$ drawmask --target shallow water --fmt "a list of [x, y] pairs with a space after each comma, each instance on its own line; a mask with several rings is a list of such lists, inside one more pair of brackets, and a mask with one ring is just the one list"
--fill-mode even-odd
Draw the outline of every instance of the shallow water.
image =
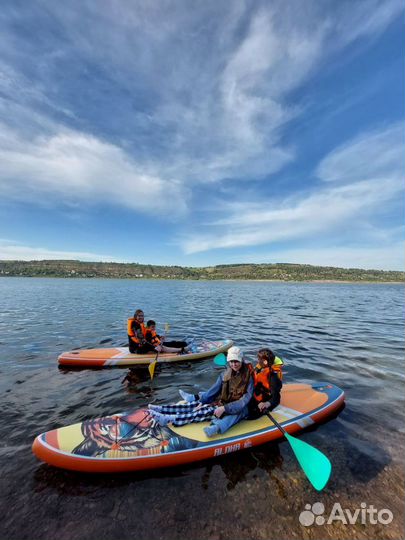
[[[404, 286], [398, 285], [281, 283], [263, 282], [209, 282], [0, 278], [1, 411], [1, 538], [21, 540], [26, 538], [139, 539], [364, 538], [403, 538], [404, 490], [403, 456], [405, 423], [404, 390]], [[159, 367], [152, 384], [146, 370], [138, 372], [140, 382], [130, 387], [121, 384], [126, 370], [73, 370], [57, 368], [57, 356], [64, 350], [126, 344], [126, 318], [138, 307], [144, 307], [146, 317], [156, 319], [161, 330], [167, 321], [171, 326], [170, 337], [194, 336], [215, 339], [230, 337], [253, 358], [258, 347], [268, 345], [286, 361], [285, 382], [329, 381], [345, 389], [348, 404], [338, 417], [300, 436], [327, 454], [333, 463], [333, 475], [325, 491], [319, 494], [310, 487], [286, 443], [271, 444], [218, 459], [156, 472], [93, 476], [54, 469], [37, 461], [29, 449], [36, 434], [62, 425], [141, 406], [151, 400], [160, 403], [179, 399], [177, 389], [195, 390], [208, 387], [219, 373], [210, 360]], [[394, 518], [391, 524], [345, 524], [341, 522], [305, 527], [298, 521], [306, 503], [323, 502], [326, 516], [336, 502], [353, 511], [362, 503], [392, 510]]]

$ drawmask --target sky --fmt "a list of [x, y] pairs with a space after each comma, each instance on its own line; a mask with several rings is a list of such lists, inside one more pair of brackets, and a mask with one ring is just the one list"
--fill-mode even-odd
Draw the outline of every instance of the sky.
[[271, 0], [212, 0], [29, 1], [3, 1], [0, 16], [0, 259], [69, 259], [191, 266], [244, 263], [296, 263], [342, 267], [404, 270], [405, 207], [404, 82], [404, 2], [400, 0]]

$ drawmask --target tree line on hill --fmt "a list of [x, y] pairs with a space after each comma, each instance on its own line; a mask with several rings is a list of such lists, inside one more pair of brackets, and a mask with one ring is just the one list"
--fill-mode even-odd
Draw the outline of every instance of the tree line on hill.
[[301, 264], [278, 263], [274, 264], [238, 264], [196, 268], [192, 267], [149, 265], [133, 263], [86, 262], [71, 260], [42, 260], [34, 261], [0, 260], [0, 276], [49, 277], [74, 278], [104, 278], [127, 279], [162, 279], [227, 280], [231, 279], [240, 280], [312, 281], [398, 282], [405, 282], [405, 272], [397, 271], [369, 270], [316, 266]]

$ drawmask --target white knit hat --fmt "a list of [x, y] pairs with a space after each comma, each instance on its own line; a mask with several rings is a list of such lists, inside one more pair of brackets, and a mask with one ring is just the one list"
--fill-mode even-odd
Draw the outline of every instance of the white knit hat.
[[227, 362], [234, 361], [244, 362], [243, 361], [243, 354], [242, 350], [239, 347], [233, 346], [228, 350], [227, 355]]

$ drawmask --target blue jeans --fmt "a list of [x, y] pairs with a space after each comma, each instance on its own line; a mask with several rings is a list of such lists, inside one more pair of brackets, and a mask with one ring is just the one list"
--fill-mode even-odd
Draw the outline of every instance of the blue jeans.
[[219, 433], [223, 434], [234, 425], [247, 416], [247, 412], [244, 408], [240, 413], [231, 415], [224, 414], [221, 418], [216, 418], [215, 415], [211, 421], [211, 424], [218, 426]]

